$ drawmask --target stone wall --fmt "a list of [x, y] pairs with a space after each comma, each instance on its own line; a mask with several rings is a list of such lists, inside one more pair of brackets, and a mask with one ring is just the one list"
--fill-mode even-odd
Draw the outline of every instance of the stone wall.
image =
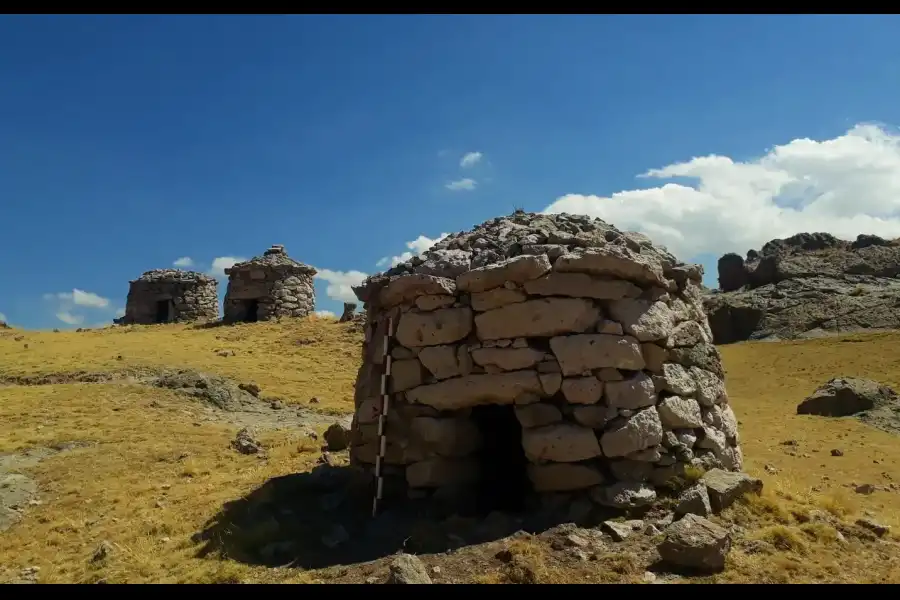
[[701, 266], [683, 264], [639, 234], [624, 233], [601, 221], [573, 215], [537, 215], [519, 212], [446, 239], [423, 256], [368, 280], [354, 292], [366, 305], [368, 321], [361, 365], [356, 385], [351, 461], [371, 468], [377, 457], [383, 341], [389, 317], [394, 319], [390, 410], [386, 425], [386, 489], [420, 495], [437, 489], [472, 490], [485, 458], [477, 453], [485, 438], [472, 419], [473, 408], [485, 404], [509, 405], [518, 420], [531, 488], [538, 492], [583, 492], [599, 505], [633, 507], [654, 502], [657, 489], [690, 464], [738, 470], [743, 466], [736, 419], [727, 399], [722, 366], [701, 304]]
[[224, 304], [224, 322], [264, 321], [279, 317], [305, 317], [315, 310], [315, 294], [313, 278], [317, 271], [312, 267], [289, 258], [282, 245], [274, 245], [261, 256], [235, 265], [225, 271], [229, 278]]
[[116, 322], [123, 324], [152, 324], [162, 322], [215, 321], [218, 317], [217, 280], [201, 273], [174, 269], [161, 269], [145, 272], [138, 279], [131, 281], [126, 302], [125, 315]]

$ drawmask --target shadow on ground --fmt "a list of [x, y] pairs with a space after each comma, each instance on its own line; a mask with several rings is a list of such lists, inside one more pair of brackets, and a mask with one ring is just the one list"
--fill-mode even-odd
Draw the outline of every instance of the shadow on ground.
[[432, 505], [418, 507], [407, 502], [400, 506], [395, 502], [393, 509], [388, 505], [376, 519], [370, 516], [373, 485], [370, 477], [352, 468], [321, 465], [312, 471], [273, 478], [243, 498], [230, 502], [194, 536], [194, 541], [202, 544], [198, 557], [216, 556], [254, 565], [287, 566], [315, 569], [366, 562], [394, 554], [400, 550], [421, 554], [437, 553], [501, 539], [520, 531], [537, 534], [571, 520], [571, 507], [546, 508], [521, 517], [495, 512], [481, 518], [437, 515]]

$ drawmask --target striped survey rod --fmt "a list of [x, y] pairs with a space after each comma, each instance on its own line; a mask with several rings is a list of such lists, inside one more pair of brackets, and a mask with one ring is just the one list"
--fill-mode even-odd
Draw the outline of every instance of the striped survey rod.
[[381, 377], [381, 393], [382, 401], [378, 424], [379, 448], [375, 468], [376, 488], [373, 500], [372, 511], [372, 518], [377, 515], [379, 504], [383, 496], [383, 490], [384, 480], [383, 473], [387, 442], [386, 435], [386, 424], [390, 406], [389, 383], [392, 359], [391, 352], [391, 344], [393, 336], [393, 318], [389, 316], [383, 343], [383, 371]]

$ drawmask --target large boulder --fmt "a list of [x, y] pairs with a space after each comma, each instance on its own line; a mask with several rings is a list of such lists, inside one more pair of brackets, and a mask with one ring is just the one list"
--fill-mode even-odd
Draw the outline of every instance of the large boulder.
[[746, 260], [733, 253], [723, 255], [718, 262], [719, 290], [706, 292], [704, 303], [715, 343], [722, 344], [758, 339], [792, 339], [818, 336], [833, 332], [849, 332], [872, 329], [900, 329], [900, 311], [895, 310], [900, 298], [900, 242], [862, 234], [852, 243], [825, 233], [801, 233], [786, 239], [776, 239], [766, 243], [760, 251], [749, 250]]
[[898, 405], [898, 395], [894, 390], [875, 381], [868, 379], [848, 377], [844, 378], [835, 378], [820, 387], [810, 396], [801, 402], [797, 407], [797, 414], [801, 414], [838, 417], [854, 415], [890, 404]]

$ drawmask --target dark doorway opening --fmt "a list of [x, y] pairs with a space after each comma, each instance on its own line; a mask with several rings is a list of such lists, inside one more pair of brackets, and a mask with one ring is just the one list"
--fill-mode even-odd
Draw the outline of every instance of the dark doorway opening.
[[522, 428], [516, 417], [512, 406], [486, 405], [472, 409], [471, 418], [482, 434], [483, 442], [477, 457], [480, 465], [480, 475], [476, 490], [475, 504], [478, 513], [485, 514], [495, 511], [514, 513], [522, 512], [525, 508], [526, 497], [531, 488], [527, 473], [527, 461], [522, 444]]
[[171, 300], [161, 300], [156, 302], [155, 321], [158, 324], [167, 323], [171, 321], [173, 316], [173, 305]]
[[259, 301], [255, 299], [243, 301], [242, 321], [247, 323], [258, 322], [258, 317]]

